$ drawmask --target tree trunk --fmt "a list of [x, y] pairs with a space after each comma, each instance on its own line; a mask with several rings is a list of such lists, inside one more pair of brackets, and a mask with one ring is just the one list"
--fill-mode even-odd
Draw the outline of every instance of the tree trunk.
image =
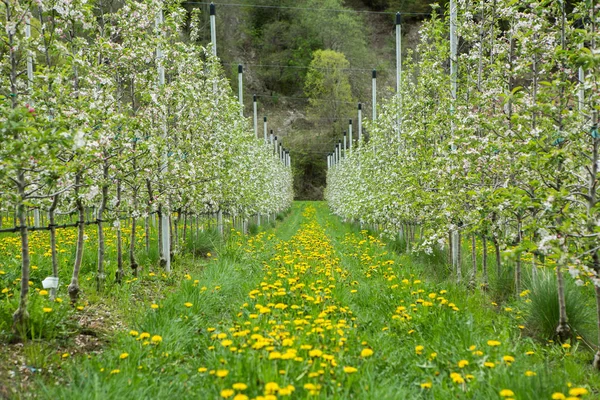
[[166, 264], [166, 259], [163, 251], [162, 240], [163, 233], [162, 224], [162, 217], [163, 219], [162, 210], [162, 205], [160, 204], [159, 203], [157, 211], [158, 221], [158, 244], [159, 252], [160, 264], [163, 268]]
[[124, 276], [123, 263], [123, 248], [122, 239], [121, 222], [120, 218], [121, 214], [120, 212], [121, 198], [121, 182], [122, 181], [118, 180], [116, 189], [117, 195], [117, 200], [115, 206], [116, 231], [117, 257], [117, 269], [115, 277], [117, 283], [121, 283]]
[[471, 246], [472, 268], [472, 275], [471, 279], [472, 285], [475, 285], [477, 280], [477, 269], [476, 248], [476, 238], [475, 234], [472, 234], [471, 239]]
[[171, 231], [173, 236], [174, 236], [172, 243], [172, 249], [176, 254], [179, 250], [179, 229], [181, 218], [181, 208], [177, 210], [177, 217], [175, 218], [174, 219], [173, 223], [174, 227]]
[[461, 232], [456, 230], [455, 234], [455, 238], [454, 238], [456, 242], [455, 244], [456, 248], [456, 263], [457, 281], [460, 282], [462, 281], [462, 253]]
[[98, 248], [97, 273], [96, 282], [96, 289], [100, 293], [103, 289], [106, 276], [105, 275], [104, 261], [105, 255], [105, 239], [103, 225], [104, 214], [108, 197], [109, 181], [109, 169], [108, 158], [106, 154], [104, 154], [105, 158], [103, 165], [103, 182], [101, 191], [102, 197], [100, 206], [97, 212], [97, 216]]
[[482, 258], [483, 286], [484, 290], [488, 289], [489, 282], [488, 275], [488, 262], [487, 243], [487, 239], [485, 235], [482, 235]]
[[496, 272], [497, 278], [500, 278], [501, 274], [501, 257], [500, 246], [499, 242], [495, 236], [493, 240], [493, 241], [495, 249], [496, 265]]
[[[521, 252], [517, 250], [517, 257], [515, 271], [515, 289], [516, 293], [515, 294], [518, 301], [520, 299], [521, 287]], [[521, 220], [519, 218], [517, 226], [518, 229], [517, 244], [520, 245], [522, 238]]]
[[182, 237], [183, 246], [185, 247], [187, 240], [187, 232], [188, 218], [188, 214], [186, 213], [184, 213], [184, 223]]
[[138, 204], [138, 188], [134, 187], [132, 191], [133, 217], [132, 215], [131, 231], [129, 251], [130, 267], [135, 278], [138, 276], [138, 265], [136, 261], [135, 254], [136, 234], [137, 220], [136, 216]]
[[[598, 348], [593, 360], [593, 366], [595, 369], [600, 370], [600, 287], [595, 285], [595, 291], [597, 311], [598, 338]], [[600, 271], [596, 270], [596, 276], [600, 276]]]
[[449, 231], [448, 238], [448, 246], [447, 261], [448, 265], [453, 265], [453, 240], [452, 233], [453, 232]]
[[[145, 241], [146, 253], [149, 254], [150, 248], [150, 217], [152, 210], [152, 205], [153, 193], [151, 183], [149, 179], [147, 179], [146, 182], [148, 197], [145, 222]], [[160, 248], [160, 243], [159, 246]]]
[[81, 199], [79, 195], [79, 187], [81, 184], [81, 172], [77, 172], [75, 179], [75, 190], [76, 206], [79, 218], [78, 221], [78, 233], [75, 262], [71, 281], [68, 287], [68, 291], [70, 298], [72, 304], [76, 303], [79, 297], [80, 288], [78, 279], [83, 257], [85, 229], [85, 210]]
[[29, 239], [28, 235], [26, 210], [25, 201], [25, 190], [26, 184], [24, 171], [19, 171], [18, 176], [18, 183], [17, 188], [19, 196], [19, 202], [17, 207], [17, 211], [19, 220], [19, 228], [21, 239], [21, 252], [22, 266], [20, 288], [20, 298], [18, 308], [13, 315], [13, 332], [19, 336], [25, 336], [27, 324], [29, 317], [27, 310], [27, 299], [29, 288], [30, 266]]
[[566, 239], [562, 239], [565, 241], [561, 247], [562, 253], [558, 262], [556, 268], [558, 291], [559, 315], [559, 322], [556, 330], [556, 334], [560, 342], [564, 342], [571, 338], [571, 330], [568, 324], [568, 319], [566, 307], [565, 292], [565, 283], [562, 269], [565, 263], [566, 257]]
[[[51, 254], [52, 262], [52, 269], [53, 277], [58, 278], [58, 264], [56, 244], [56, 232], [55, 211], [57, 207], [58, 203], [58, 196], [54, 196], [53, 201], [49, 209], [48, 214], [49, 221]], [[52, 301], [56, 298], [57, 290], [59, 288], [51, 288], [49, 296]]]

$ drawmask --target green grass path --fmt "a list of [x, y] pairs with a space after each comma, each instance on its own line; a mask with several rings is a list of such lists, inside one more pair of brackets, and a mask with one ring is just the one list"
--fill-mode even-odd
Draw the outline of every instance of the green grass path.
[[34, 387], [39, 398], [92, 399], [232, 398], [239, 400], [250, 398], [429, 399], [551, 399], [553, 394], [583, 387], [590, 392], [582, 398], [598, 398], [599, 379], [584, 362], [586, 358], [571, 349], [537, 343], [521, 335], [518, 318], [496, 311], [483, 294], [452, 285], [430, 283], [409, 257], [393, 255], [381, 241], [332, 217], [324, 203], [295, 203], [289, 216], [274, 229], [249, 237], [235, 234], [218, 252], [218, 256], [202, 268], [196, 268], [153, 308], [148, 304], [133, 304], [131, 325], [116, 334], [100, 354], [80, 355], [60, 362], [60, 373], [38, 378]]

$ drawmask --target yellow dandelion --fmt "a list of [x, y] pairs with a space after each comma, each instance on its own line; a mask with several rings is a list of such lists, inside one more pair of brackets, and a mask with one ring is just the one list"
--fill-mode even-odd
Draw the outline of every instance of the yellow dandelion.
[[500, 393], [499, 393], [501, 397], [514, 397], [515, 395], [513, 391], [508, 389], [505, 389], [501, 390]]
[[53, 309], [49, 307], [44, 307], [43, 310], [44, 313], [49, 313], [53, 311]]
[[227, 370], [217, 370], [215, 374], [217, 377], [222, 378], [226, 377], [229, 373], [229, 371]]
[[184, 306], [188, 308], [192, 307], [194, 305], [190, 302], [186, 302], [185, 304], [184, 302]]
[[223, 389], [220, 394], [222, 398], [228, 398], [234, 395], [235, 393], [236, 392], [232, 389]]
[[246, 390], [247, 389], [247, 385], [244, 383], [236, 383], [232, 385], [233, 389], [240, 391]]
[[581, 388], [573, 388], [569, 390], [569, 395], [577, 397], [585, 395], [589, 393], [587, 389], [585, 388]]
[[368, 357], [372, 356], [374, 352], [373, 351], [372, 349], [366, 348], [361, 351], [361, 357], [365, 358]]
[[161, 343], [163, 339], [162, 338], [162, 337], [158, 335], [154, 335], [153, 337], [152, 335], [151, 342], [156, 344]]
[[121, 359], [125, 359], [129, 357], [129, 354], [125, 352], [125, 353], [120, 354], [119, 358]]
[[348, 374], [350, 374], [354, 373], [358, 371], [357, 368], [349, 366], [344, 366], [343, 369], [344, 372]]

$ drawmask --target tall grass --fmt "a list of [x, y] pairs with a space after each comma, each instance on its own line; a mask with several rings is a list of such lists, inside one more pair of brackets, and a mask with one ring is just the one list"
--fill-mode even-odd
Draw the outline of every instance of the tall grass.
[[[554, 339], [555, 331], [559, 321], [559, 311], [557, 279], [553, 271], [541, 271], [536, 279], [528, 282], [527, 287], [530, 291], [526, 317], [526, 325], [529, 331], [539, 339]], [[575, 285], [572, 279], [565, 279], [565, 290], [566, 308], [569, 325], [574, 333], [588, 340], [596, 337], [597, 329], [595, 323], [595, 309], [587, 304], [589, 300], [581, 288]]]

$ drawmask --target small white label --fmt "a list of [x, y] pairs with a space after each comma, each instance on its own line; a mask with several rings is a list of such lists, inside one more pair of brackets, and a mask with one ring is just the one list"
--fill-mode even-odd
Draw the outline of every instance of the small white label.
[[59, 284], [59, 278], [55, 277], [46, 277], [42, 282], [43, 288], [45, 289], [54, 288], [58, 288]]

